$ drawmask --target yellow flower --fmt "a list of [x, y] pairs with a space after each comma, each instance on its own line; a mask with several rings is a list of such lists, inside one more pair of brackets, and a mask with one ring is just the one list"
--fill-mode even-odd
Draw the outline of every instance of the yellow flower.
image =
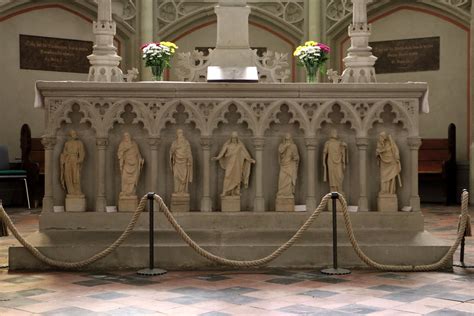
[[179, 47], [175, 44], [171, 42], [162, 41], [161, 43], [160, 41], [160, 44], [168, 47], [172, 50], [170, 51], [173, 51]]
[[305, 46], [314, 46], [318, 44], [317, 42], [313, 41], [307, 41], [306, 43], [305, 41]]
[[299, 55], [299, 54], [304, 47], [302, 46], [298, 46], [295, 50], [293, 54], [295, 56]]

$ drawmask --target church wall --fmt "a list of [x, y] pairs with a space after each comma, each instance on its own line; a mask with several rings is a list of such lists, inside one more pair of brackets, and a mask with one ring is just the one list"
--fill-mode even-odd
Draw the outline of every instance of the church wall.
[[[447, 128], [450, 123], [455, 123], [457, 130], [457, 161], [463, 161], [468, 160], [469, 133], [468, 128], [469, 109], [468, 96], [468, 33], [461, 27], [433, 14], [440, 14], [430, 10], [423, 12], [403, 9], [386, 16], [372, 17], [372, 33], [370, 41], [378, 41], [407, 39], [440, 36], [440, 69], [436, 71], [430, 71], [384, 74], [377, 74], [377, 82], [404, 82], [408, 81], [421, 82], [428, 82], [430, 89], [430, 114], [420, 116], [420, 137], [425, 138], [447, 138]], [[350, 44], [347, 39], [343, 44], [338, 56], [342, 58]], [[347, 38], [345, 34], [341, 39], [345, 40]]]
[[0, 124], [0, 142], [8, 145], [11, 160], [21, 155], [19, 142], [21, 125], [26, 123], [31, 127], [32, 137], [40, 137], [44, 131], [43, 110], [33, 109], [34, 93], [34, 85], [36, 80], [87, 80], [87, 74], [29, 70], [20, 69], [19, 38], [20, 34], [92, 41], [91, 23], [71, 13], [58, 8], [49, 8], [40, 10], [31, 11], [0, 22], [0, 39], [2, 43], [2, 48], [0, 86], [0, 108], [3, 124]]

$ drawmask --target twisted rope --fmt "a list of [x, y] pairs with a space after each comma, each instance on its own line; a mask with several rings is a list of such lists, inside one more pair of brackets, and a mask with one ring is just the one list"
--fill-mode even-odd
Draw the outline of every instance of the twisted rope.
[[200, 246], [193, 240], [191, 238], [178, 223], [160, 196], [156, 195], [153, 197], [157, 203], [159, 208], [182, 239], [194, 250], [200, 255], [212, 261], [225, 265], [236, 267], [252, 267], [264, 265], [277, 258], [278, 257], [300, 239], [302, 235], [311, 225], [326, 206], [332, 194], [329, 193], [323, 197], [319, 205], [308, 218], [305, 222], [291, 238], [277, 249], [267, 256], [260, 259], [252, 260], [234, 260], [221, 257], [214, 254], [206, 250]]
[[431, 264], [417, 265], [390, 265], [377, 262], [368, 257], [360, 247], [354, 234], [347, 208], [347, 202], [343, 196], [339, 195], [340, 200], [342, 205], [342, 209], [345, 226], [351, 243], [356, 253], [361, 260], [368, 265], [376, 269], [385, 271], [412, 272], [420, 272], [433, 271], [445, 268], [447, 264], [452, 258], [464, 235], [468, 219], [468, 207], [469, 195], [467, 191], [463, 191], [461, 199], [462, 200], [461, 209], [461, 214], [458, 227], [459, 227], [456, 239], [454, 243], [442, 258], [436, 262]]
[[135, 210], [129, 223], [121, 235], [108, 247], [96, 254], [86, 259], [75, 262], [71, 262], [53, 259], [45, 255], [23, 238], [20, 234], [1, 204], [0, 205], [0, 218], [3, 219], [7, 226], [18, 241], [35, 257], [46, 264], [63, 269], [78, 269], [86, 266], [108, 255], [121, 245], [124, 241], [132, 232], [141, 214], [145, 208], [146, 202], [146, 195], [140, 201], [136, 210]]

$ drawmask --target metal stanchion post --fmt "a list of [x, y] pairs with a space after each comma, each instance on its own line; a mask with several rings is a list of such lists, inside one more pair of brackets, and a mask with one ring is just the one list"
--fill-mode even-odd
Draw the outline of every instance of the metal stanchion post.
[[350, 274], [352, 271], [342, 268], [338, 268], [337, 247], [337, 201], [340, 195], [336, 192], [331, 192], [332, 206], [332, 211], [333, 233], [333, 267], [321, 270], [321, 273], [329, 275], [343, 275]]
[[161, 275], [167, 273], [167, 271], [163, 269], [155, 268], [154, 265], [154, 197], [155, 193], [151, 192], [147, 194], [149, 206], [149, 268], [140, 270], [136, 273], [140, 275], [151, 276]]

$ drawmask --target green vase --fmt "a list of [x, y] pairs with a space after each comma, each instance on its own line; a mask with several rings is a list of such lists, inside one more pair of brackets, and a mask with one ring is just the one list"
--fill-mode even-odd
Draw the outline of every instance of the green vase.
[[152, 65], [151, 68], [152, 73], [154, 82], [155, 81], [163, 81], [163, 77], [164, 67], [161, 65]]
[[317, 81], [317, 79], [318, 67], [314, 66], [308, 66], [310, 67], [305, 67], [306, 69], [306, 82], [309, 83], [316, 83]]

